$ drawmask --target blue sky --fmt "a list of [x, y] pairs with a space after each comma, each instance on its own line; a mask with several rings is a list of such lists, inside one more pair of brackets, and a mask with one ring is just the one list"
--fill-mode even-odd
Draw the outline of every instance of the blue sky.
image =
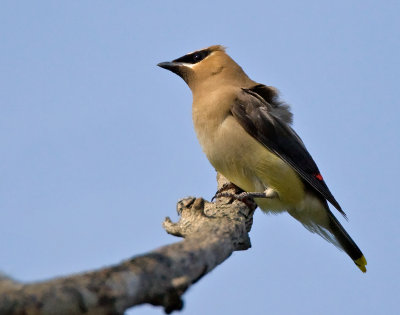
[[[189, 195], [211, 198], [216, 190], [215, 173], [200, 149], [191, 123], [191, 92], [180, 78], [155, 66], [158, 62], [171, 60], [188, 52], [214, 44], [228, 46], [228, 52], [254, 80], [277, 87], [294, 112], [294, 126], [318, 164], [331, 190], [349, 216], [349, 223], [341, 220], [368, 259], [368, 273], [363, 275], [343, 252], [309, 232], [287, 215], [269, 216], [257, 211], [251, 235], [252, 249], [238, 252], [192, 288], [185, 296], [185, 314], [392, 314], [398, 311], [400, 243], [399, 236], [400, 215], [398, 198], [400, 113], [398, 97], [400, 42], [400, 3], [396, 1], [211, 1], [190, 2], [186, 1], [2, 1], [0, 13], [0, 270], [24, 281], [38, 280], [104, 266], [178, 240], [162, 231], [161, 223], [166, 215], [176, 219], [175, 204], [179, 198]], [[131, 310], [129, 314], [163, 314], [160, 308], [144, 306]]]

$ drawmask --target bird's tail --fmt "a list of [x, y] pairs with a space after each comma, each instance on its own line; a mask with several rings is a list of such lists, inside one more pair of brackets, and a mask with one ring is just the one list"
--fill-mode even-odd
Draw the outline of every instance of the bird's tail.
[[340, 223], [331, 212], [328, 208], [329, 225], [329, 229], [341, 247], [350, 257], [362, 272], [366, 273], [366, 268], [367, 262], [363, 254], [359, 248], [346, 231]]
[[325, 239], [346, 252], [362, 272], [366, 273], [366, 268], [367, 262], [362, 252], [330, 210], [326, 201], [320, 198], [316, 199], [310, 195], [312, 202], [307, 202], [303, 208], [288, 210], [289, 214], [299, 221], [309, 230], [314, 233], [317, 233]]

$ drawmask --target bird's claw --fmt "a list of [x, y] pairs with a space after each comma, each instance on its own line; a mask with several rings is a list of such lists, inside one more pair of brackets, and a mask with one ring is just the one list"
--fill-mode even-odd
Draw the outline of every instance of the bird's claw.
[[[215, 201], [213, 200], [220, 197], [224, 197], [222, 194], [223, 194], [223, 191], [228, 190], [234, 188], [238, 188], [232, 183], [224, 183], [222, 187], [218, 189], [214, 196], [212, 197], [211, 201]], [[229, 195], [233, 195], [235, 194], [231, 194]], [[226, 196], [225, 197], [229, 197], [230, 196]], [[227, 194], [229, 194], [228, 192]]]
[[233, 198], [237, 200], [244, 201], [250, 198], [270, 198], [263, 192], [244, 192], [237, 194], [230, 193], [226, 192], [220, 192], [222, 193], [218, 193], [214, 196], [217, 198], [224, 197], [229, 197]]
[[216, 198], [225, 197], [230, 197], [240, 201], [245, 201], [250, 198], [273, 198], [277, 197], [277, 195], [275, 191], [269, 188], [262, 192], [244, 192], [237, 194], [235, 194], [227, 192], [217, 192], [213, 198], [212, 201]]

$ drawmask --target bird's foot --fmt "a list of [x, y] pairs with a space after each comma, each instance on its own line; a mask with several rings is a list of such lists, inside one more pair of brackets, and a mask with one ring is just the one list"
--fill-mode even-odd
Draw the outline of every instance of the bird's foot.
[[278, 195], [276, 191], [270, 188], [268, 188], [263, 192], [244, 192], [237, 194], [235, 194], [227, 192], [223, 192], [224, 188], [223, 186], [215, 195], [212, 200], [216, 198], [223, 197], [230, 197], [241, 201], [245, 201], [250, 198], [270, 198], [270, 199], [278, 197]]
[[211, 201], [212, 201], [217, 198], [222, 197], [230, 197], [231, 195], [235, 195], [236, 194], [225, 193], [223, 194], [228, 194], [229, 196], [224, 196], [220, 194], [223, 193], [225, 191], [233, 188], [234, 189], [241, 189], [235, 185], [234, 184], [229, 182], [230, 183], [225, 183], [220, 189], [219, 188], [213, 197], [212, 197]]

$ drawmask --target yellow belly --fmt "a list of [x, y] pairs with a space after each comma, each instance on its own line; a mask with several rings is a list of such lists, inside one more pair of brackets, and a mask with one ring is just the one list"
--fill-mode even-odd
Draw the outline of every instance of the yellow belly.
[[263, 210], [280, 211], [293, 207], [300, 202], [304, 197], [304, 186], [296, 172], [290, 166], [247, 133], [238, 123], [233, 116], [229, 116], [215, 133], [212, 141], [202, 145], [205, 152], [212, 165], [229, 180], [244, 190], [251, 192], [261, 192], [268, 188], [274, 189], [278, 194], [279, 198], [267, 199], [257, 199], [256, 202]]

